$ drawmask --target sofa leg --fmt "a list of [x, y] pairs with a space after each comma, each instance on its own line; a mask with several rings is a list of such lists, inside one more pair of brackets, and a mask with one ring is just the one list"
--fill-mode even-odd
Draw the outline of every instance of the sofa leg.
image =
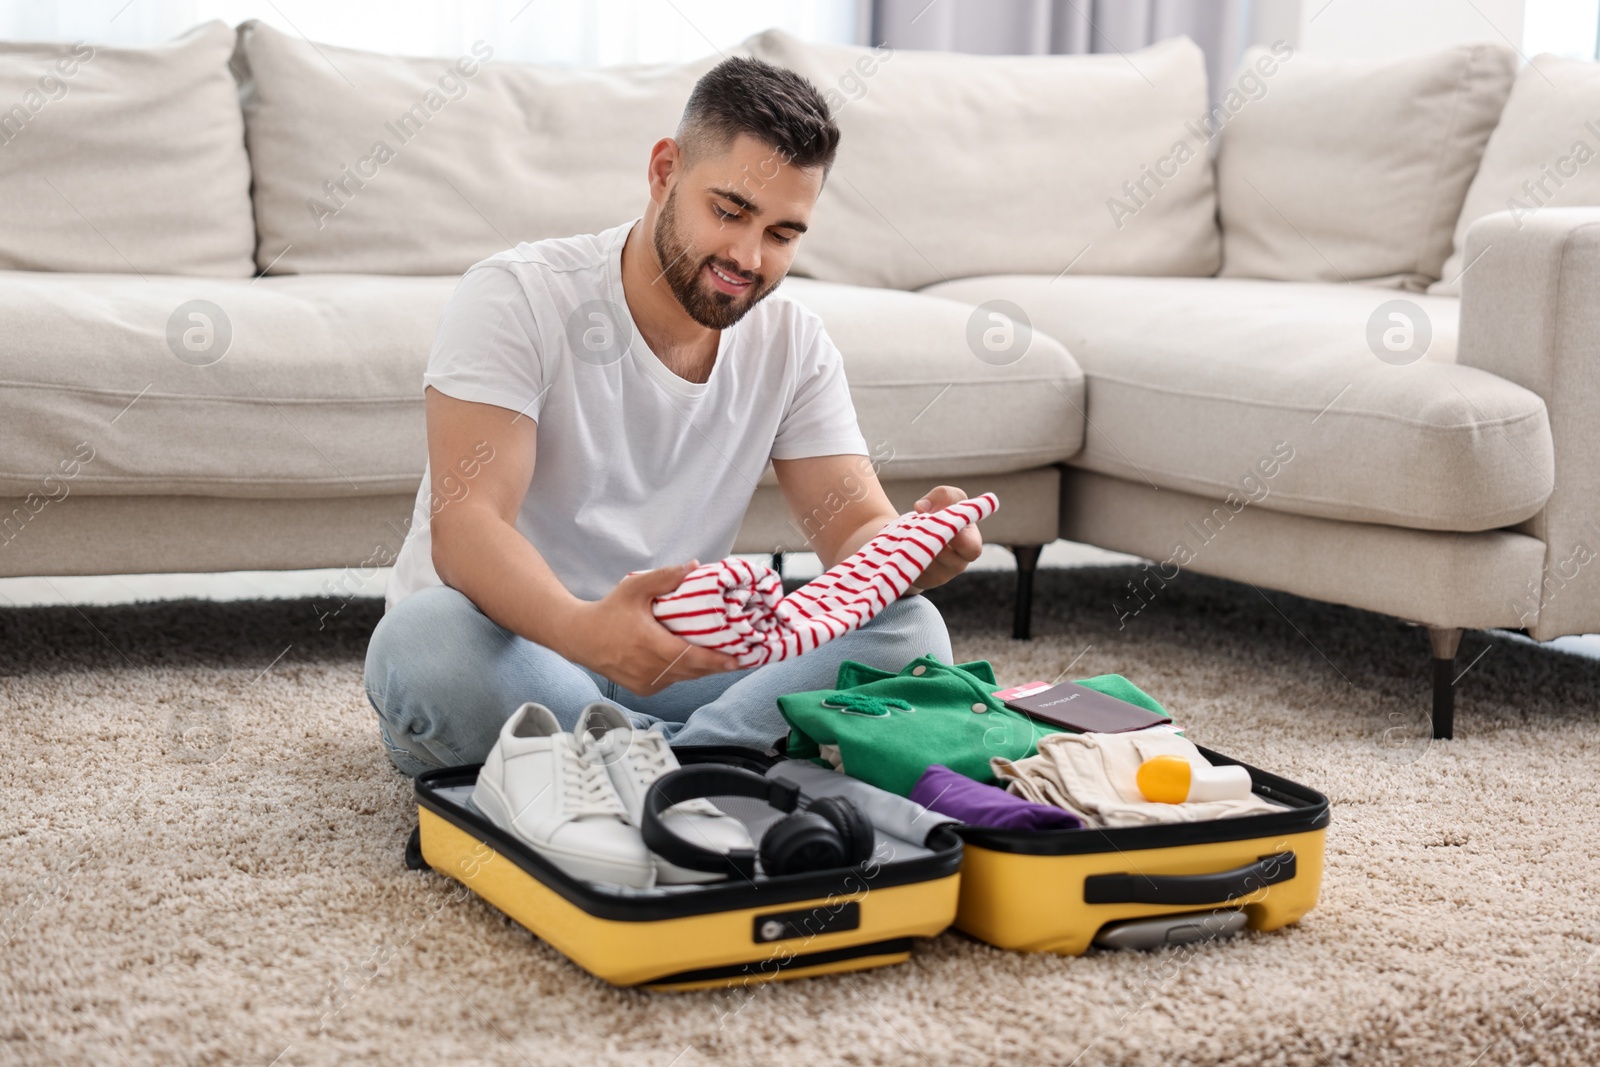
[[1031, 613], [1034, 578], [1043, 545], [1010, 545], [1010, 550], [1016, 559], [1017, 569], [1017, 581], [1014, 610], [1013, 639], [1031, 640]]
[[1433, 676], [1432, 709], [1432, 736], [1436, 739], [1453, 739], [1454, 689], [1456, 657], [1463, 632], [1461, 628], [1427, 627], [1432, 651]]
[[783, 575], [783, 569], [784, 553], [774, 551], [771, 555], [771, 569], [777, 573], [781, 581]]

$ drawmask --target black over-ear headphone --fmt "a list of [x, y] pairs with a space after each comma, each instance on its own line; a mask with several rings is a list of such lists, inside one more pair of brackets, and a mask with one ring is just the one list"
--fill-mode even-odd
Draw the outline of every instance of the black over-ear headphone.
[[702, 847], [675, 833], [661, 819], [668, 808], [690, 799], [715, 796], [738, 796], [760, 800], [788, 815], [766, 829], [760, 843], [759, 854], [763, 873], [773, 876], [860, 865], [871, 857], [875, 842], [874, 827], [860, 809], [846, 797], [821, 797], [813, 800], [805, 811], [797, 811], [801, 791], [793, 784], [729, 765], [695, 764], [666, 773], [651, 784], [644, 798], [641, 831], [645, 845], [670, 863], [692, 870], [730, 873], [753, 879], [757, 854], [753, 849], [736, 849], [724, 852]]

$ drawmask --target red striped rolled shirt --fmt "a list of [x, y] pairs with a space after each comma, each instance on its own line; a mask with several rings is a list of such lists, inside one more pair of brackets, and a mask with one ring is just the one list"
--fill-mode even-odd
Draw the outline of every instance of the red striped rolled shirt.
[[900, 515], [854, 554], [785, 597], [780, 576], [769, 567], [732, 557], [700, 566], [686, 576], [674, 592], [653, 598], [652, 612], [665, 626], [688, 642], [736, 656], [742, 668], [799, 656], [864, 624], [905, 593], [960, 530], [993, 514], [999, 508], [995, 494], [987, 493], [932, 512]]

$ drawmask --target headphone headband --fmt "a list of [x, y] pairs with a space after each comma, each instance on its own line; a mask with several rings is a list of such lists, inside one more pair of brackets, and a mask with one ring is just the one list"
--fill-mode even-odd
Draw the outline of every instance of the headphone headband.
[[737, 796], [759, 800], [782, 812], [791, 813], [798, 807], [801, 792], [796, 785], [729, 765], [695, 764], [671, 771], [655, 780], [645, 794], [640, 828], [643, 840], [648, 848], [673, 864], [692, 870], [715, 872], [727, 871], [752, 880], [755, 874], [757, 852], [753, 849], [739, 849], [723, 852], [702, 847], [680, 836], [665, 824], [662, 817], [669, 808], [686, 800], [714, 796]]

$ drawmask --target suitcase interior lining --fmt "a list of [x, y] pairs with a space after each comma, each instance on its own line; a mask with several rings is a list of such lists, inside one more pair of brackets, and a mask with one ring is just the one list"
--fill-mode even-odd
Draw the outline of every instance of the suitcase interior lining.
[[964, 842], [1000, 852], [1050, 856], [1158, 848], [1205, 843], [1214, 843], [1319, 830], [1330, 824], [1330, 800], [1318, 791], [1197, 745], [1201, 754], [1214, 765], [1239, 765], [1249, 770], [1255, 794], [1282, 807], [1280, 811], [1193, 822], [1163, 823], [1131, 827], [1030, 831], [961, 826], [954, 828]]
[[[783, 817], [782, 813], [754, 799], [742, 797], [710, 797], [713, 804], [745, 824], [758, 848], [764, 832]], [[603, 883], [577, 882], [593, 891], [620, 898], [653, 899], [702, 893], [708, 888], [725, 886], [727, 882], [721, 880], [711, 883], [658, 886], [646, 889]], [[935, 858], [949, 848], [935, 849], [888, 834], [875, 826], [875, 858], [882, 862], [885, 857], [893, 857], [895, 865]], [[465, 783], [435, 785], [430, 791], [433, 797], [455, 808], [477, 814], [467, 803], [475, 786]], [[758, 887], [774, 883], [774, 879], [759, 872], [753, 882]]]

